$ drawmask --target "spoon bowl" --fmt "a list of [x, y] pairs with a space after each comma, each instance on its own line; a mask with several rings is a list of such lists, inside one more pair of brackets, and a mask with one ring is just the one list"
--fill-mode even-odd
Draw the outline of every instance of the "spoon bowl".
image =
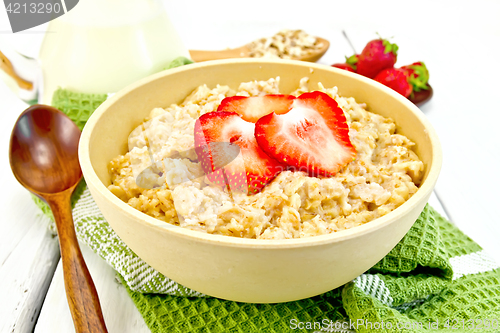
[[9, 155], [11, 168], [17, 180], [32, 193], [45, 200], [52, 210], [57, 227], [63, 267], [65, 285], [68, 302], [75, 326], [76, 332], [81, 333], [107, 332], [96, 290], [81, 253], [76, 236], [72, 216], [70, 199], [73, 191], [83, 177], [78, 158], [78, 145], [81, 132], [77, 126], [61, 111], [46, 105], [34, 105], [25, 110], [17, 120], [11, 135]]
[[[193, 61], [198, 62], [213, 60], [227, 59], [232, 58], [249, 58], [251, 51], [248, 44], [237, 48], [214, 51], [194, 50], [190, 50], [190, 55]], [[328, 49], [330, 45], [329, 41], [320, 37], [316, 37], [317, 43], [323, 45], [319, 49], [308, 54], [301, 56], [292, 57], [291, 60], [298, 60], [310, 62], [316, 62], [325, 54]]]
[[77, 154], [79, 138], [81, 133], [76, 125], [66, 116], [56, 109], [46, 106], [36, 105], [27, 109], [18, 119], [12, 133], [10, 152], [11, 167], [18, 181], [30, 191], [40, 193], [57, 193], [68, 189], [79, 182], [82, 176]]

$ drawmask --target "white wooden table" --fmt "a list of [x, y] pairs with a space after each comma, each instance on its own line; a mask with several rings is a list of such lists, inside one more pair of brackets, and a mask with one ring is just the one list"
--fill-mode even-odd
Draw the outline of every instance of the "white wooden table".
[[[319, 63], [330, 65], [353, 53], [340, 31], [345, 30], [359, 52], [367, 41], [376, 37], [375, 32], [393, 39], [400, 47], [398, 65], [424, 60], [431, 72], [431, 83], [436, 94], [422, 109], [438, 132], [444, 150], [444, 165], [431, 203], [500, 262], [500, 219], [498, 215], [500, 180], [500, 105], [498, 101], [500, 69], [497, 58], [500, 53], [500, 1], [420, 1], [418, 5], [403, 5], [401, 1], [360, 1], [356, 2], [308, 1], [275, 2], [260, 0], [252, 2], [252, 7], [232, 1], [196, 1], [190, 3], [166, 1], [166, 7], [186, 46], [192, 49], [220, 49], [239, 46], [262, 36], [270, 36], [284, 28], [299, 29], [330, 40], [331, 48]], [[47, 229], [47, 223], [31, 200], [27, 191], [19, 185], [11, 173], [8, 161], [8, 145], [12, 127], [17, 117], [27, 107], [0, 81], [0, 175], [2, 221], [0, 225], [0, 333], [21, 332], [74, 332], [65, 294], [57, 240]], [[116, 282], [114, 271], [87, 247], [82, 245], [82, 250], [97, 288], [109, 332], [130, 333], [150, 332], [123, 287]], [[17, 46], [25, 49], [31, 41], [42, 36], [43, 28], [34, 28], [26, 33], [7, 36], [9, 28], [3, 7], [0, 11], [0, 38], [18, 42]]]

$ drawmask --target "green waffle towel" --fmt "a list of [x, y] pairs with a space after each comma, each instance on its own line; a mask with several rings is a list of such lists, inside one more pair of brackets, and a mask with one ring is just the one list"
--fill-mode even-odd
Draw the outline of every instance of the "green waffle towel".
[[[153, 269], [130, 250], [109, 226], [93, 200], [83, 180], [72, 197], [74, 221], [78, 237], [117, 271], [120, 278], [152, 332], [156, 333], [215, 332], [450, 332], [500, 332], [500, 266], [473, 241], [428, 205], [413, 226], [401, 241], [386, 257], [365, 273], [343, 286], [318, 296], [291, 302], [276, 304], [254, 304], [235, 302], [209, 297], [178, 284]], [[64, 112], [81, 127], [96, 108], [106, 99], [107, 95], [93, 95], [79, 94], [60, 89], [54, 95], [52, 104]], [[50, 211], [44, 202], [34, 197], [37, 204], [48, 217], [52, 218]]]

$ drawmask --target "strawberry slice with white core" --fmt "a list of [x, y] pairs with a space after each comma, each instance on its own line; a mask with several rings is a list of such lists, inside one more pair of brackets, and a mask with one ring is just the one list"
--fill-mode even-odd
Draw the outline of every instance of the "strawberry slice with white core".
[[[203, 170], [211, 182], [220, 186], [225, 187], [232, 191], [239, 191], [249, 194], [259, 192], [264, 186], [275, 178], [286, 166], [271, 157], [260, 148], [254, 136], [255, 124], [242, 119], [239, 114], [232, 112], [221, 112], [217, 111], [204, 114], [196, 121], [194, 133], [196, 152], [201, 163]], [[226, 155], [234, 154], [225, 150], [226, 145], [216, 144], [224, 142], [239, 146], [241, 154], [235, 159], [230, 162]]]
[[299, 171], [303, 171], [313, 176], [333, 176], [343, 167], [355, 158], [356, 152], [349, 138], [349, 129], [343, 112], [334, 99], [322, 92], [315, 91], [308, 93], [304, 93], [294, 100], [291, 110], [285, 114], [279, 115], [272, 113], [261, 118], [255, 125], [255, 136], [259, 146], [271, 156]]
[[237, 96], [227, 97], [221, 101], [217, 111], [235, 112], [241, 115], [244, 120], [255, 123], [262, 117], [273, 112], [277, 114], [284, 114], [290, 110], [295, 97], [291, 95], [271, 94], [270, 95], [246, 97], [244, 96]]

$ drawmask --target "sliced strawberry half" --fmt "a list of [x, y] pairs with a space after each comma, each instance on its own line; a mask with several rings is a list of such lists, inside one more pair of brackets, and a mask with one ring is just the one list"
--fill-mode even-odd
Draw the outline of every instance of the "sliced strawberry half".
[[333, 99], [324, 93], [316, 91], [303, 94], [294, 100], [292, 108], [288, 113], [280, 115], [273, 113], [263, 117], [255, 125], [255, 136], [258, 143], [268, 154], [300, 171], [304, 171], [313, 176], [333, 176], [343, 167], [355, 158], [356, 152], [349, 139], [349, 129], [343, 111]]
[[[204, 114], [196, 121], [194, 133], [196, 152], [201, 163], [203, 170], [211, 182], [234, 191], [239, 191], [249, 194], [257, 193], [287, 167], [268, 155], [260, 148], [254, 136], [255, 124], [244, 120], [238, 113], [217, 111]], [[233, 154], [234, 150], [228, 149], [227, 144], [237, 145], [240, 149], [241, 156], [233, 160]]]
[[282, 114], [289, 111], [295, 97], [291, 95], [273, 94], [268, 95], [248, 97], [242, 96], [235, 96], [224, 98], [216, 111], [235, 112], [241, 115], [244, 120], [255, 123], [262, 117], [270, 113], [274, 112], [277, 114]]

